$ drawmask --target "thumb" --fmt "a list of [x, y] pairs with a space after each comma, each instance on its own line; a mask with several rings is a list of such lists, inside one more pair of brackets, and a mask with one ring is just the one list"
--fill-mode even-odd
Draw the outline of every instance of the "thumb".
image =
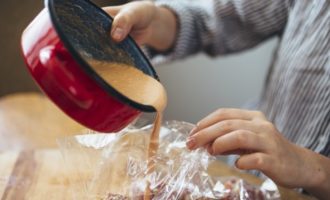
[[116, 6], [114, 7], [108, 7], [104, 8], [105, 11], [114, 17], [111, 30], [111, 37], [117, 42], [119, 42], [123, 40], [128, 34], [130, 32], [134, 22], [134, 20], [132, 20], [131, 13], [126, 9], [122, 9], [122, 6]]
[[129, 15], [125, 12], [121, 12], [116, 15], [112, 24], [111, 33], [112, 38], [117, 42], [119, 42], [123, 40], [128, 34], [130, 32], [133, 25], [133, 23]]
[[128, 29], [129, 27], [127, 24], [128, 19], [127, 21], [125, 14], [126, 13], [122, 13], [121, 8], [122, 10], [122, 6], [113, 6], [109, 7], [105, 7], [103, 8], [109, 15], [113, 17], [113, 20], [111, 30], [111, 37], [117, 42], [119, 42], [123, 40], [127, 35], [129, 31]]

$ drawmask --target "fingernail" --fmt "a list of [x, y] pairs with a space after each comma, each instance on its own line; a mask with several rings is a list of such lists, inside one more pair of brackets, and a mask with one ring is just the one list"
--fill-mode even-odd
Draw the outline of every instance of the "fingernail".
[[190, 148], [190, 150], [194, 149], [195, 145], [196, 147], [196, 142], [195, 138], [191, 137], [190, 136], [187, 140], [186, 144], [189, 150]]
[[124, 29], [120, 28], [121, 27], [116, 27], [112, 33], [112, 35], [113, 39], [117, 40], [121, 40], [123, 38], [124, 34]]

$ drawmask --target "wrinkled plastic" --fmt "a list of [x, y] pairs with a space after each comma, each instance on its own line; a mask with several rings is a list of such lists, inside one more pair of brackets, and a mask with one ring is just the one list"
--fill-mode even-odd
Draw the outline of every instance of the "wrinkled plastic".
[[242, 180], [236, 177], [211, 177], [207, 171], [209, 164], [217, 159], [209, 155], [204, 149], [200, 149], [192, 151], [187, 150], [185, 142], [190, 130], [195, 126], [186, 122], [170, 121], [164, 123], [160, 133], [160, 146], [157, 155], [153, 158], [157, 164], [154, 172], [150, 174], [146, 174], [147, 168], [146, 155], [150, 133], [152, 129], [152, 125], [142, 126], [131, 126], [117, 134], [105, 134], [89, 132], [89, 133], [59, 140], [60, 148], [66, 161], [66, 165], [76, 174], [70, 181], [70, 186], [72, 189], [72, 198], [76, 200], [85, 199], [99, 199], [106, 200], [129, 199], [142, 199], [148, 181], [152, 192], [152, 200], [191, 199], [230, 199], [245, 200], [252, 199], [256, 200], [271, 199], [279, 199], [279, 193], [276, 186], [266, 183], [261, 187], [253, 186]]

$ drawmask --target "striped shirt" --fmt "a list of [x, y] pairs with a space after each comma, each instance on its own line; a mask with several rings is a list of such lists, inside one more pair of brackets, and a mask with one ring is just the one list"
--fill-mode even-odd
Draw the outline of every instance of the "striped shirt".
[[202, 51], [212, 56], [227, 54], [241, 51], [251, 48], [272, 37], [279, 37], [280, 41], [273, 58], [258, 107], [288, 140], [302, 146], [329, 157], [330, 153], [330, 63], [329, 59], [330, 53], [330, 0], [325, 0], [199, 0], [161, 0], [156, 3], [167, 7], [176, 13], [179, 27], [176, 43], [172, 49], [164, 55], [149, 49], [154, 64], [170, 60], [180, 59], [196, 53]]

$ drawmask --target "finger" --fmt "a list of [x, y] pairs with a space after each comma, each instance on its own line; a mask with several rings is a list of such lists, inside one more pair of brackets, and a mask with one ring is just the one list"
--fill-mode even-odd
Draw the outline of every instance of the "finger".
[[123, 11], [121, 12], [120, 12], [116, 15], [112, 24], [111, 33], [112, 38], [117, 42], [119, 42], [126, 38], [128, 34], [131, 30], [134, 23], [134, 20], [131, 18], [133, 18], [129, 12]]
[[[222, 155], [241, 155], [251, 153], [252, 153], [255, 151], [247, 150], [238, 149], [238, 150], [227, 151], [222, 153]], [[213, 149], [212, 144], [214, 143], [210, 143], [204, 146], [206, 150], [207, 150], [210, 155], [216, 155], [212, 152], [214, 152]]]
[[145, 44], [146, 40], [150, 34], [151, 33], [147, 30], [149, 29], [144, 29], [146, 30], [135, 31], [135, 30], [130, 33], [130, 36], [135, 40], [137, 44], [141, 45]]
[[193, 135], [188, 137], [187, 143], [187, 147], [190, 149], [195, 149], [203, 146], [209, 143], [213, 143], [215, 139], [225, 134], [233, 131], [242, 129], [257, 132], [259, 128], [250, 121], [240, 120], [225, 120], [212, 125], [201, 130], [197, 132]]
[[109, 14], [110, 16], [115, 17], [122, 7], [123, 6], [112, 6], [108, 7], [103, 7], [103, 10]]
[[212, 144], [207, 144], [204, 146], [206, 150], [207, 150], [210, 155], [214, 155], [213, 154]]
[[254, 111], [238, 109], [230, 108], [226, 108], [222, 109], [219, 109], [216, 111], [212, 113], [197, 123], [197, 128], [193, 131], [191, 133], [192, 135], [202, 129], [209, 126], [221, 121], [234, 119], [247, 120], [252, 120], [257, 118], [261, 119], [265, 119], [264, 115], [260, 112], [258, 111]]
[[257, 134], [253, 132], [246, 130], [238, 130], [231, 132], [219, 137], [213, 142], [212, 147], [212, 155], [218, 155], [230, 152], [234, 152], [245, 153], [253, 151], [264, 151], [264, 145], [265, 143], [261, 137]]
[[243, 155], [241, 156], [237, 159], [235, 164], [238, 169], [247, 170], [259, 170], [265, 173], [267, 173], [274, 163], [272, 158], [268, 155], [267, 154], [258, 152], [259, 153], [255, 153]]
[[127, 4], [124, 6], [117, 6], [107, 7], [103, 8], [107, 13], [114, 17], [111, 30], [111, 35], [113, 39], [117, 42], [119, 42], [123, 40], [129, 33], [134, 25], [138, 23], [141, 19], [140, 12], [137, 11], [133, 4]]
[[256, 151], [249, 150], [245, 150], [240, 149], [231, 151], [223, 152], [222, 155], [241, 155], [254, 153]]
[[121, 13], [120, 15], [117, 14], [121, 12], [122, 6], [113, 6], [109, 7], [105, 7], [103, 8], [109, 15], [113, 17], [113, 22], [111, 28], [111, 36], [116, 42], [120, 42], [122, 40], [126, 37], [130, 30], [129, 23], [128, 25], [129, 21], [127, 16], [125, 16], [125, 13]]
[[[240, 155], [252, 153], [255, 151], [245, 150], [237, 149], [239, 150], [228, 151], [221, 154], [224, 155]], [[205, 149], [207, 150], [210, 155], [216, 155], [212, 153], [214, 152], [213, 151], [212, 144], [207, 144], [209, 145], [205, 145]]]

